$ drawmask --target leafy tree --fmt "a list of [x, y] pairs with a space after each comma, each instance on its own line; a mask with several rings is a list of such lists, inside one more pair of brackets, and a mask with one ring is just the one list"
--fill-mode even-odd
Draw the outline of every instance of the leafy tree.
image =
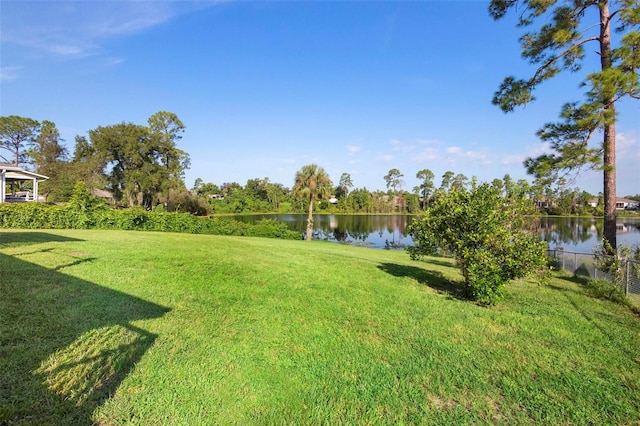
[[494, 178], [492, 182], [491, 183], [492, 186], [503, 191], [504, 187], [503, 181], [502, 180], [498, 178]]
[[122, 123], [109, 126], [99, 127], [89, 132], [91, 143], [79, 149], [90, 151], [101, 163], [101, 170], [107, 170], [109, 183], [117, 201], [126, 198], [130, 206], [140, 205], [150, 210], [158, 200], [159, 195], [164, 194], [166, 201], [169, 202], [169, 189], [184, 190], [184, 184], [182, 180], [184, 169], [189, 166], [188, 155], [175, 146], [175, 142], [181, 138], [180, 134], [184, 127], [174, 113], [160, 112], [149, 118], [149, 127], [130, 123]]
[[197, 193], [200, 188], [204, 185], [204, 181], [202, 178], [198, 177], [194, 182], [194, 184], [191, 190]]
[[453, 181], [454, 175], [453, 171], [448, 171], [443, 174], [440, 187], [439, 190], [443, 192], [448, 192], [451, 187]]
[[405, 182], [401, 178], [405, 176], [397, 168], [393, 168], [383, 177], [386, 182], [387, 189], [391, 189], [392, 197], [391, 206], [393, 210], [395, 207], [395, 197], [398, 192], [398, 188], [400, 191]]
[[344, 198], [348, 197], [350, 189], [354, 186], [351, 177], [349, 173], [343, 173], [340, 178], [337, 190], [337, 194], [338, 198]]
[[405, 192], [404, 196], [405, 204], [405, 211], [408, 213], [415, 213], [420, 211], [421, 210], [421, 206], [420, 199], [419, 195], [413, 194], [406, 194]]
[[424, 169], [417, 172], [416, 177], [421, 180], [421, 184], [417, 187], [418, 193], [422, 199], [422, 206], [423, 210], [427, 204], [429, 199], [433, 193], [435, 188], [433, 180], [434, 176], [433, 172], [429, 169]]
[[155, 155], [149, 143], [149, 132], [147, 127], [124, 122], [119, 124], [108, 126], [101, 126], [89, 131], [91, 145], [95, 153], [102, 161], [102, 168], [109, 170], [108, 175], [110, 189], [118, 201], [126, 197], [130, 206], [148, 203], [150, 208], [151, 187], [156, 193], [159, 188], [159, 182], [156, 178], [157, 167], [151, 167], [155, 165]]
[[277, 212], [280, 208], [281, 202], [286, 198], [288, 189], [279, 183], [270, 183], [266, 177], [267, 183], [266, 188], [267, 198], [269, 202], [274, 208]]
[[525, 179], [519, 179], [515, 184], [512, 189], [512, 193], [516, 195], [517, 196], [527, 196], [531, 198], [532, 187], [530, 183]]
[[220, 189], [223, 196], [227, 197], [238, 191], [242, 191], [243, 189], [242, 185], [236, 182], [226, 182], [221, 185]]
[[26, 152], [35, 168], [35, 172], [49, 177], [49, 179], [41, 184], [40, 188], [42, 192], [47, 194], [47, 198], [51, 200], [59, 200], [70, 194], [70, 189], [67, 177], [69, 173], [69, 168], [66, 162], [68, 153], [66, 148], [61, 144], [62, 140], [58, 130], [53, 122], [46, 120], [42, 122], [40, 133], [36, 138], [32, 148]]
[[469, 182], [469, 180], [465, 175], [460, 173], [456, 175], [453, 179], [451, 186], [454, 189], [460, 190], [466, 188]]
[[39, 134], [35, 139], [32, 149], [28, 150], [27, 153], [35, 167], [35, 173], [43, 174], [50, 177], [56, 173], [58, 162], [66, 160], [68, 152], [66, 148], [61, 144], [62, 140], [54, 122], [45, 120], [42, 123]]
[[401, 188], [404, 183], [402, 179], [405, 176], [396, 168], [392, 168], [384, 177], [386, 184], [387, 188], [392, 190], [393, 194], [397, 193], [398, 188]]
[[505, 174], [503, 178], [503, 185], [505, 193], [505, 194], [508, 198], [512, 193], [513, 192], [515, 183], [509, 174]]
[[104, 160], [98, 155], [93, 147], [84, 136], [76, 136], [75, 141], [75, 147], [70, 169], [68, 174], [74, 177], [71, 180], [84, 182], [89, 190], [105, 188], [106, 183], [106, 177], [103, 172], [104, 170]]
[[348, 200], [348, 205], [351, 210], [355, 212], [373, 212], [373, 205], [372, 207], [373, 200], [372, 193], [365, 188], [353, 190], [349, 195]]
[[197, 178], [192, 189], [197, 195], [202, 197], [212, 195], [220, 194], [221, 192], [219, 187], [213, 183], [205, 183], [201, 178]]
[[32, 144], [40, 128], [40, 123], [33, 119], [17, 116], [2, 116], [0, 119], [0, 148], [10, 152], [13, 159], [9, 156], [0, 155], [0, 159], [7, 163], [11, 163], [15, 166], [19, 166], [25, 159], [27, 146]]
[[440, 250], [453, 254], [464, 278], [464, 288], [468, 296], [485, 304], [492, 304], [500, 299], [504, 286], [508, 281], [525, 276], [544, 267], [546, 263], [546, 254], [545, 243], [539, 240], [537, 236], [528, 232], [525, 216], [530, 210], [532, 204], [523, 198], [504, 199], [501, 188], [484, 183], [471, 189], [454, 189], [435, 198], [432, 206], [427, 209], [423, 218], [414, 220], [408, 229], [413, 238], [415, 245], [407, 249], [412, 258], [416, 259], [427, 254], [435, 254]]
[[163, 176], [161, 180], [161, 188], [165, 195], [168, 210], [171, 204], [169, 195], [171, 189], [178, 189], [183, 188], [184, 170], [189, 168], [190, 164], [189, 154], [177, 148], [177, 144], [182, 138], [182, 134], [185, 130], [185, 126], [175, 113], [165, 111], [161, 111], [152, 115], [148, 120], [149, 128], [159, 154], [159, 160], [164, 169], [162, 172]]
[[313, 223], [313, 207], [315, 201], [327, 197], [332, 187], [332, 183], [328, 175], [324, 169], [315, 164], [304, 165], [301, 170], [296, 173], [293, 192], [297, 198], [309, 200], [308, 209], [308, 216], [306, 234], [306, 240], [310, 241], [312, 237]]
[[249, 179], [245, 185], [244, 189], [248, 196], [257, 200], [268, 202], [268, 195], [267, 190], [269, 183], [269, 178], [265, 178], [263, 179], [256, 178], [254, 179]]
[[[523, 57], [539, 67], [529, 79], [506, 78], [494, 96], [493, 103], [506, 112], [513, 111], [516, 106], [525, 105], [534, 99], [533, 92], [538, 85], [565, 70], [576, 72], [580, 70], [588, 52], [587, 45], [594, 44], [599, 71], [587, 74], [581, 85], [586, 88], [586, 99], [582, 102], [567, 103], [562, 108], [559, 122], [546, 124], [537, 132], [542, 141], [548, 141], [555, 152], [526, 160], [527, 171], [539, 178], [556, 179], [562, 173], [576, 171], [586, 166], [602, 168], [603, 173], [605, 214], [604, 231], [605, 246], [616, 250], [616, 102], [625, 97], [640, 98], [640, 86], [637, 72], [640, 67], [640, 8], [637, 0], [574, 0], [570, 2], [555, 0], [492, 0], [488, 11], [496, 20], [504, 17], [510, 9], [515, 9], [520, 15], [518, 26], [531, 27], [536, 21], [542, 21], [537, 31], [526, 32], [520, 39]], [[593, 146], [592, 141], [598, 133], [602, 135], [601, 143]], [[612, 30], [617, 30], [621, 36], [612, 38]]]
[[[171, 189], [170, 199], [172, 200], [173, 210], [177, 212], [187, 212], [199, 216], [203, 216], [209, 214], [211, 210], [211, 207], [207, 201], [203, 198], [184, 190]], [[154, 211], [162, 210], [164, 208], [160, 203]]]

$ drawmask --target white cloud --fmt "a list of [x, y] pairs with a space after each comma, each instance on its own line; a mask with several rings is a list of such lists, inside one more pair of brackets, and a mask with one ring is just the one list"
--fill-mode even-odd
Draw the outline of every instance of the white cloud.
[[390, 142], [393, 148], [393, 151], [397, 151], [406, 154], [415, 150], [416, 146], [414, 145], [408, 144], [395, 139], [394, 139]]
[[452, 146], [454, 147], [450, 147], [446, 148], [445, 152], [448, 154], [455, 155], [459, 155], [461, 152], [462, 151], [460, 147], [458, 147]]
[[361, 147], [360, 146], [352, 145], [347, 145], [346, 147], [349, 154], [350, 155], [352, 155], [360, 151], [361, 149]]
[[523, 162], [528, 158], [534, 158], [544, 154], [548, 154], [553, 151], [551, 148], [549, 143], [545, 142], [546, 143], [537, 143], [537, 144], [528, 146], [526, 152], [521, 154], [506, 154], [501, 157], [501, 164], [508, 166], [522, 166]]
[[22, 67], [13, 66], [9, 66], [11, 67], [0, 67], [0, 81], [8, 81], [15, 80], [17, 77], [17, 71]]
[[102, 50], [102, 43], [108, 38], [138, 33], [162, 24], [181, 14], [216, 4], [215, 2], [149, 1], [97, 1], [93, 2], [63, 1], [39, 2], [37, 8], [30, 2], [8, 2], [3, 7], [0, 35], [3, 44], [12, 44], [29, 48], [54, 56], [68, 58], [80, 58], [99, 54]]
[[527, 156], [519, 154], [515, 154], [513, 155], [504, 155], [501, 160], [502, 164], [507, 166], [522, 165]]
[[110, 65], [117, 65], [122, 63], [126, 61], [124, 58], [116, 57], [110, 57], [108, 58], [107, 59], [107, 63]]
[[438, 159], [440, 157], [440, 153], [438, 149], [434, 148], [428, 148], [420, 152], [413, 158], [415, 161], [422, 162], [430, 161]]
[[377, 157], [376, 159], [385, 162], [389, 162], [393, 160], [393, 156], [389, 154], [385, 154], [387, 155], [382, 155]]
[[84, 28], [84, 32], [94, 37], [104, 37], [131, 34], [159, 25], [171, 19], [178, 13], [177, 9], [173, 7], [173, 2], [162, 2], [158, 1], [150, 2], [139, 1], [129, 2], [122, 1], [120, 2], [100, 2], [98, 7], [93, 8], [91, 12], [87, 17]]
[[421, 145], [434, 146], [438, 146], [442, 145], [442, 142], [438, 140], [434, 139], [420, 139], [416, 142]]
[[618, 152], [618, 158], [631, 158], [636, 160], [640, 160], [640, 145], [637, 134], [632, 132], [630, 133], [621, 133], [617, 134], [616, 139], [616, 145]]
[[445, 149], [445, 163], [453, 167], [457, 166], [459, 161], [463, 161], [467, 165], [489, 165], [491, 162], [490, 157], [485, 149], [479, 150], [464, 150], [461, 148], [456, 146], [452, 146]]

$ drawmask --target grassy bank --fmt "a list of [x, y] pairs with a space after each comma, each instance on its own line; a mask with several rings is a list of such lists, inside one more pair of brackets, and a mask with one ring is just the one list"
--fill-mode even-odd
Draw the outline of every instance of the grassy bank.
[[244, 424], [446, 424], [478, 423], [511, 424], [627, 424], [640, 422], [640, 320], [622, 306], [587, 297], [578, 283], [559, 277], [544, 287], [525, 281], [509, 287], [505, 301], [491, 310], [460, 299], [455, 282], [461, 278], [451, 263], [442, 259], [414, 262], [403, 252], [372, 250], [327, 243], [200, 235], [114, 231], [2, 231], [0, 240], [0, 424], [168, 424], [175, 425]]

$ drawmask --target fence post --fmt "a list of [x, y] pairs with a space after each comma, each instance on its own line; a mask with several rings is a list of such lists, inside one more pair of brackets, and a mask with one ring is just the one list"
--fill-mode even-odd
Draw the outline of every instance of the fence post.
[[626, 276], [625, 283], [625, 296], [629, 297], [629, 292], [630, 274], [630, 261], [627, 257], [625, 260], [626, 261], [626, 265], [625, 278]]

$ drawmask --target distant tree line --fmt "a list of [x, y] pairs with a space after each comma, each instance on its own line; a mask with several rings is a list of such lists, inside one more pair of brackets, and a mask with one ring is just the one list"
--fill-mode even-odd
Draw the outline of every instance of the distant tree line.
[[[394, 167], [380, 180], [386, 184], [386, 191], [356, 188], [350, 173], [343, 173], [335, 186], [322, 168], [314, 165], [304, 166], [293, 178], [294, 185], [290, 188], [280, 183], [271, 182], [268, 177], [250, 179], [243, 185], [237, 182], [212, 183], [198, 177], [190, 189], [184, 183], [184, 172], [189, 166], [189, 154], [177, 148], [186, 127], [175, 113], [160, 111], [150, 117], [145, 125], [124, 122], [88, 130], [88, 136], [76, 136], [74, 151], [69, 153], [54, 123], [16, 116], [0, 116], [0, 162], [22, 166], [51, 178], [40, 185], [40, 191], [50, 203], [70, 201], [76, 182], [83, 182], [92, 193], [111, 197], [116, 207], [141, 207], [147, 210], [188, 212], [198, 215], [252, 213], [308, 213], [311, 204], [311, 213], [415, 214], [425, 210], [440, 196], [454, 189], [471, 189], [478, 184], [477, 178], [446, 171], [437, 183], [432, 170], [423, 169], [414, 174], [419, 183], [410, 190], [405, 189], [404, 173]], [[552, 185], [547, 179], [536, 179], [531, 183], [524, 179], [515, 181], [507, 174], [501, 179], [494, 179], [491, 184], [502, 191], [504, 198], [523, 194], [536, 205], [540, 213], [555, 215], [603, 215], [603, 196], [597, 197], [570, 186], [561, 178]], [[310, 201], [308, 189], [314, 182], [308, 178], [313, 171], [320, 173], [321, 190]], [[593, 199], [600, 200], [595, 208], [590, 205]], [[639, 195], [629, 197], [639, 199]]]
[[[387, 185], [387, 191], [376, 190], [372, 192], [366, 188], [355, 188], [350, 174], [343, 172], [337, 185], [331, 184], [326, 193], [315, 200], [313, 210], [321, 213], [416, 214], [425, 210], [435, 202], [436, 198], [453, 190], [470, 189], [479, 184], [476, 177], [469, 177], [449, 171], [445, 172], [437, 186], [434, 173], [428, 169], [420, 170], [415, 174], [420, 183], [409, 192], [404, 190], [404, 175], [397, 169], [392, 169], [383, 178]], [[220, 185], [197, 179], [190, 193], [196, 197], [200, 210], [209, 214], [224, 213], [235, 214], [256, 212], [261, 213], [308, 213], [309, 202], [296, 196], [296, 184], [292, 190], [281, 184], [271, 182], [267, 177], [248, 180], [244, 186], [236, 182], [226, 182]], [[602, 196], [596, 196], [569, 185], [561, 179], [555, 186], [543, 180], [535, 180], [531, 183], [525, 179], [513, 180], [507, 173], [502, 179], [496, 178], [490, 183], [501, 190], [504, 197], [509, 198], [522, 195], [533, 203], [538, 213], [552, 215], [603, 215]], [[627, 197], [640, 199], [640, 195]], [[596, 207], [590, 205], [596, 199]]]

